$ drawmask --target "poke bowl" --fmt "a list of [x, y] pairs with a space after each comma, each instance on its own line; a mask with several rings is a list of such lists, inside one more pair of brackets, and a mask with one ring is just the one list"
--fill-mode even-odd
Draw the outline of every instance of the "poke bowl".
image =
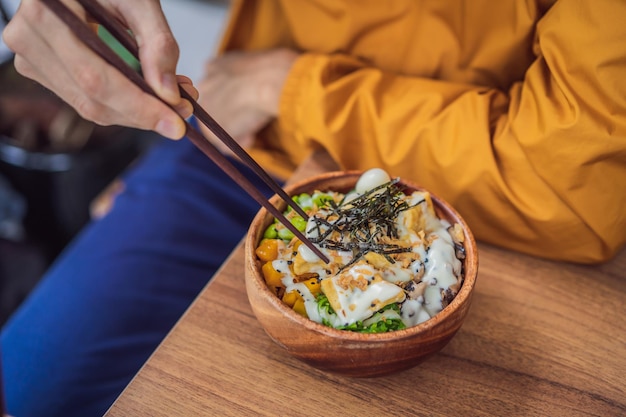
[[475, 240], [467, 224], [455, 209], [431, 192], [400, 178], [392, 178], [379, 168], [367, 171], [339, 171], [319, 175], [289, 186], [285, 190], [309, 215], [307, 220], [301, 218], [276, 195], [270, 200], [329, 260], [325, 262], [285, 228], [265, 208], [259, 211], [252, 222], [245, 240], [245, 279], [247, 295], [254, 314], [269, 337], [294, 357], [320, 370], [349, 377], [373, 377], [386, 375], [412, 368], [446, 346], [460, 328], [468, 313], [478, 270], [478, 254]]

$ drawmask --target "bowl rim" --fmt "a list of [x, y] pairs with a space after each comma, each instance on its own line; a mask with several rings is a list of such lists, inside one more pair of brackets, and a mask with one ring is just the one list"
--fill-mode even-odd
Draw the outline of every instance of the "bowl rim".
[[[410, 189], [429, 192], [439, 217], [442, 210], [453, 217], [455, 222], [461, 224], [464, 232], [466, 257], [464, 263], [464, 271], [465, 275], [460, 289], [452, 301], [433, 317], [417, 325], [398, 330], [381, 333], [362, 333], [332, 328], [302, 316], [289, 307], [272, 292], [266, 284], [260, 272], [259, 263], [255, 250], [263, 236], [258, 238], [251, 233], [252, 226], [263, 222], [267, 215], [272, 216], [265, 208], [261, 208], [257, 213], [250, 224], [245, 240], [245, 255], [246, 261], [254, 262], [247, 267], [255, 269], [254, 280], [255, 288], [261, 292], [264, 297], [288, 319], [302, 326], [307, 329], [330, 337], [349, 341], [373, 343], [404, 339], [413, 337], [417, 334], [425, 333], [436, 327], [452, 313], [469, 300], [476, 281], [478, 269], [478, 250], [475, 238], [469, 227], [458, 211], [447, 202], [429, 190], [410, 181], [400, 178], [400, 183]], [[341, 177], [353, 177], [357, 179], [365, 171], [359, 170], [338, 170], [315, 175], [293, 183], [285, 187], [285, 191], [289, 196], [307, 191], [297, 191], [306, 188], [313, 184]], [[286, 204], [276, 195], [271, 198], [270, 202], [279, 208]], [[474, 258], [474, 262], [468, 262], [470, 253]]]

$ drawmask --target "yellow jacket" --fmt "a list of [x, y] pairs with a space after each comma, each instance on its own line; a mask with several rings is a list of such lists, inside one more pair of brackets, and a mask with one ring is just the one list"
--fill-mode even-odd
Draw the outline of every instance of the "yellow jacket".
[[485, 0], [340, 0], [250, 0], [235, 2], [221, 50], [257, 50], [286, 46], [303, 52], [292, 69], [283, 90], [279, 118], [261, 133], [251, 153], [269, 170], [283, 177], [316, 146], [322, 146], [346, 169], [384, 168], [393, 176], [401, 176], [422, 185], [449, 201], [465, 218], [479, 240], [542, 257], [588, 263], [608, 260], [626, 241], [626, 2], [622, 0], [501, 1]]

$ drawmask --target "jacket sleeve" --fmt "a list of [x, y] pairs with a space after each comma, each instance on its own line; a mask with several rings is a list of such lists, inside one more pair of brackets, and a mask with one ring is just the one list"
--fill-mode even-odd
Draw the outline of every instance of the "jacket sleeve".
[[303, 54], [295, 64], [283, 91], [279, 121], [286, 150], [296, 155], [308, 147], [323, 146], [344, 168], [363, 169], [378, 166], [386, 169], [391, 175], [404, 177], [424, 186], [456, 207], [469, 224], [478, 239], [515, 250], [548, 258], [584, 263], [607, 261], [622, 247], [626, 239], [626, 53], [624, 46], [626, 31], [620, 16], [626, 15], [625, 3], [619, 0], [598, 2], [576, 1], [558, 2], [538, 23], [534, 50], [536, 58], [522, 79], [505, 91], [476, 86], [386, 73], [345, 55]]

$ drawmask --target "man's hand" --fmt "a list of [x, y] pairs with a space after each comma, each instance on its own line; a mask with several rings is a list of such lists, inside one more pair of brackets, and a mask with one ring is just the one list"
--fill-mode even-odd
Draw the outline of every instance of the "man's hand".
[[[190, 103], [180, 97], [177, 86], [179, 82], [192, 96], [197, 97], [197, 92], [188, 78], [175, 76], [175, 70], [179, 55], [178, 47], [157, 0], [101, 0], [102, 5], [131, 30], [138, 44], [142, 71], [148, 83], [160, 97], [175, 108], [178, 114], [160, 101], [142, 91], [83, 44], [44, 4], [37, 0], [22, 0], [16, 14], [3, 32], [3, 40], [15, 53], [15, 67], [21, 74], [38, 82], [54, 92], [74, 108], [84, 118], [102, 125], [119, 125], [155, 131], [169, 138], [177, 139], [183, 136], [185, 130], [183, 118], [189, 116], [192, 111]], [[64, 0], [65, 4], [88, 23], [86, 13], [78, 3], [72, 0]]]
[[[199, 104], [242, 146], [250, 145], [256, 133], [278, 115], [278, 108], [283, 85], [290, 69], [299, 54], [285, 48], [259, 52], [231, 52], [211, 60], [207, 63], [204, 76], [198, 87], [200, 94]], [[228, 148], [212, 135], [206, 127], [202, 126], [204, 134], [223, 152], [229, 152]]]

